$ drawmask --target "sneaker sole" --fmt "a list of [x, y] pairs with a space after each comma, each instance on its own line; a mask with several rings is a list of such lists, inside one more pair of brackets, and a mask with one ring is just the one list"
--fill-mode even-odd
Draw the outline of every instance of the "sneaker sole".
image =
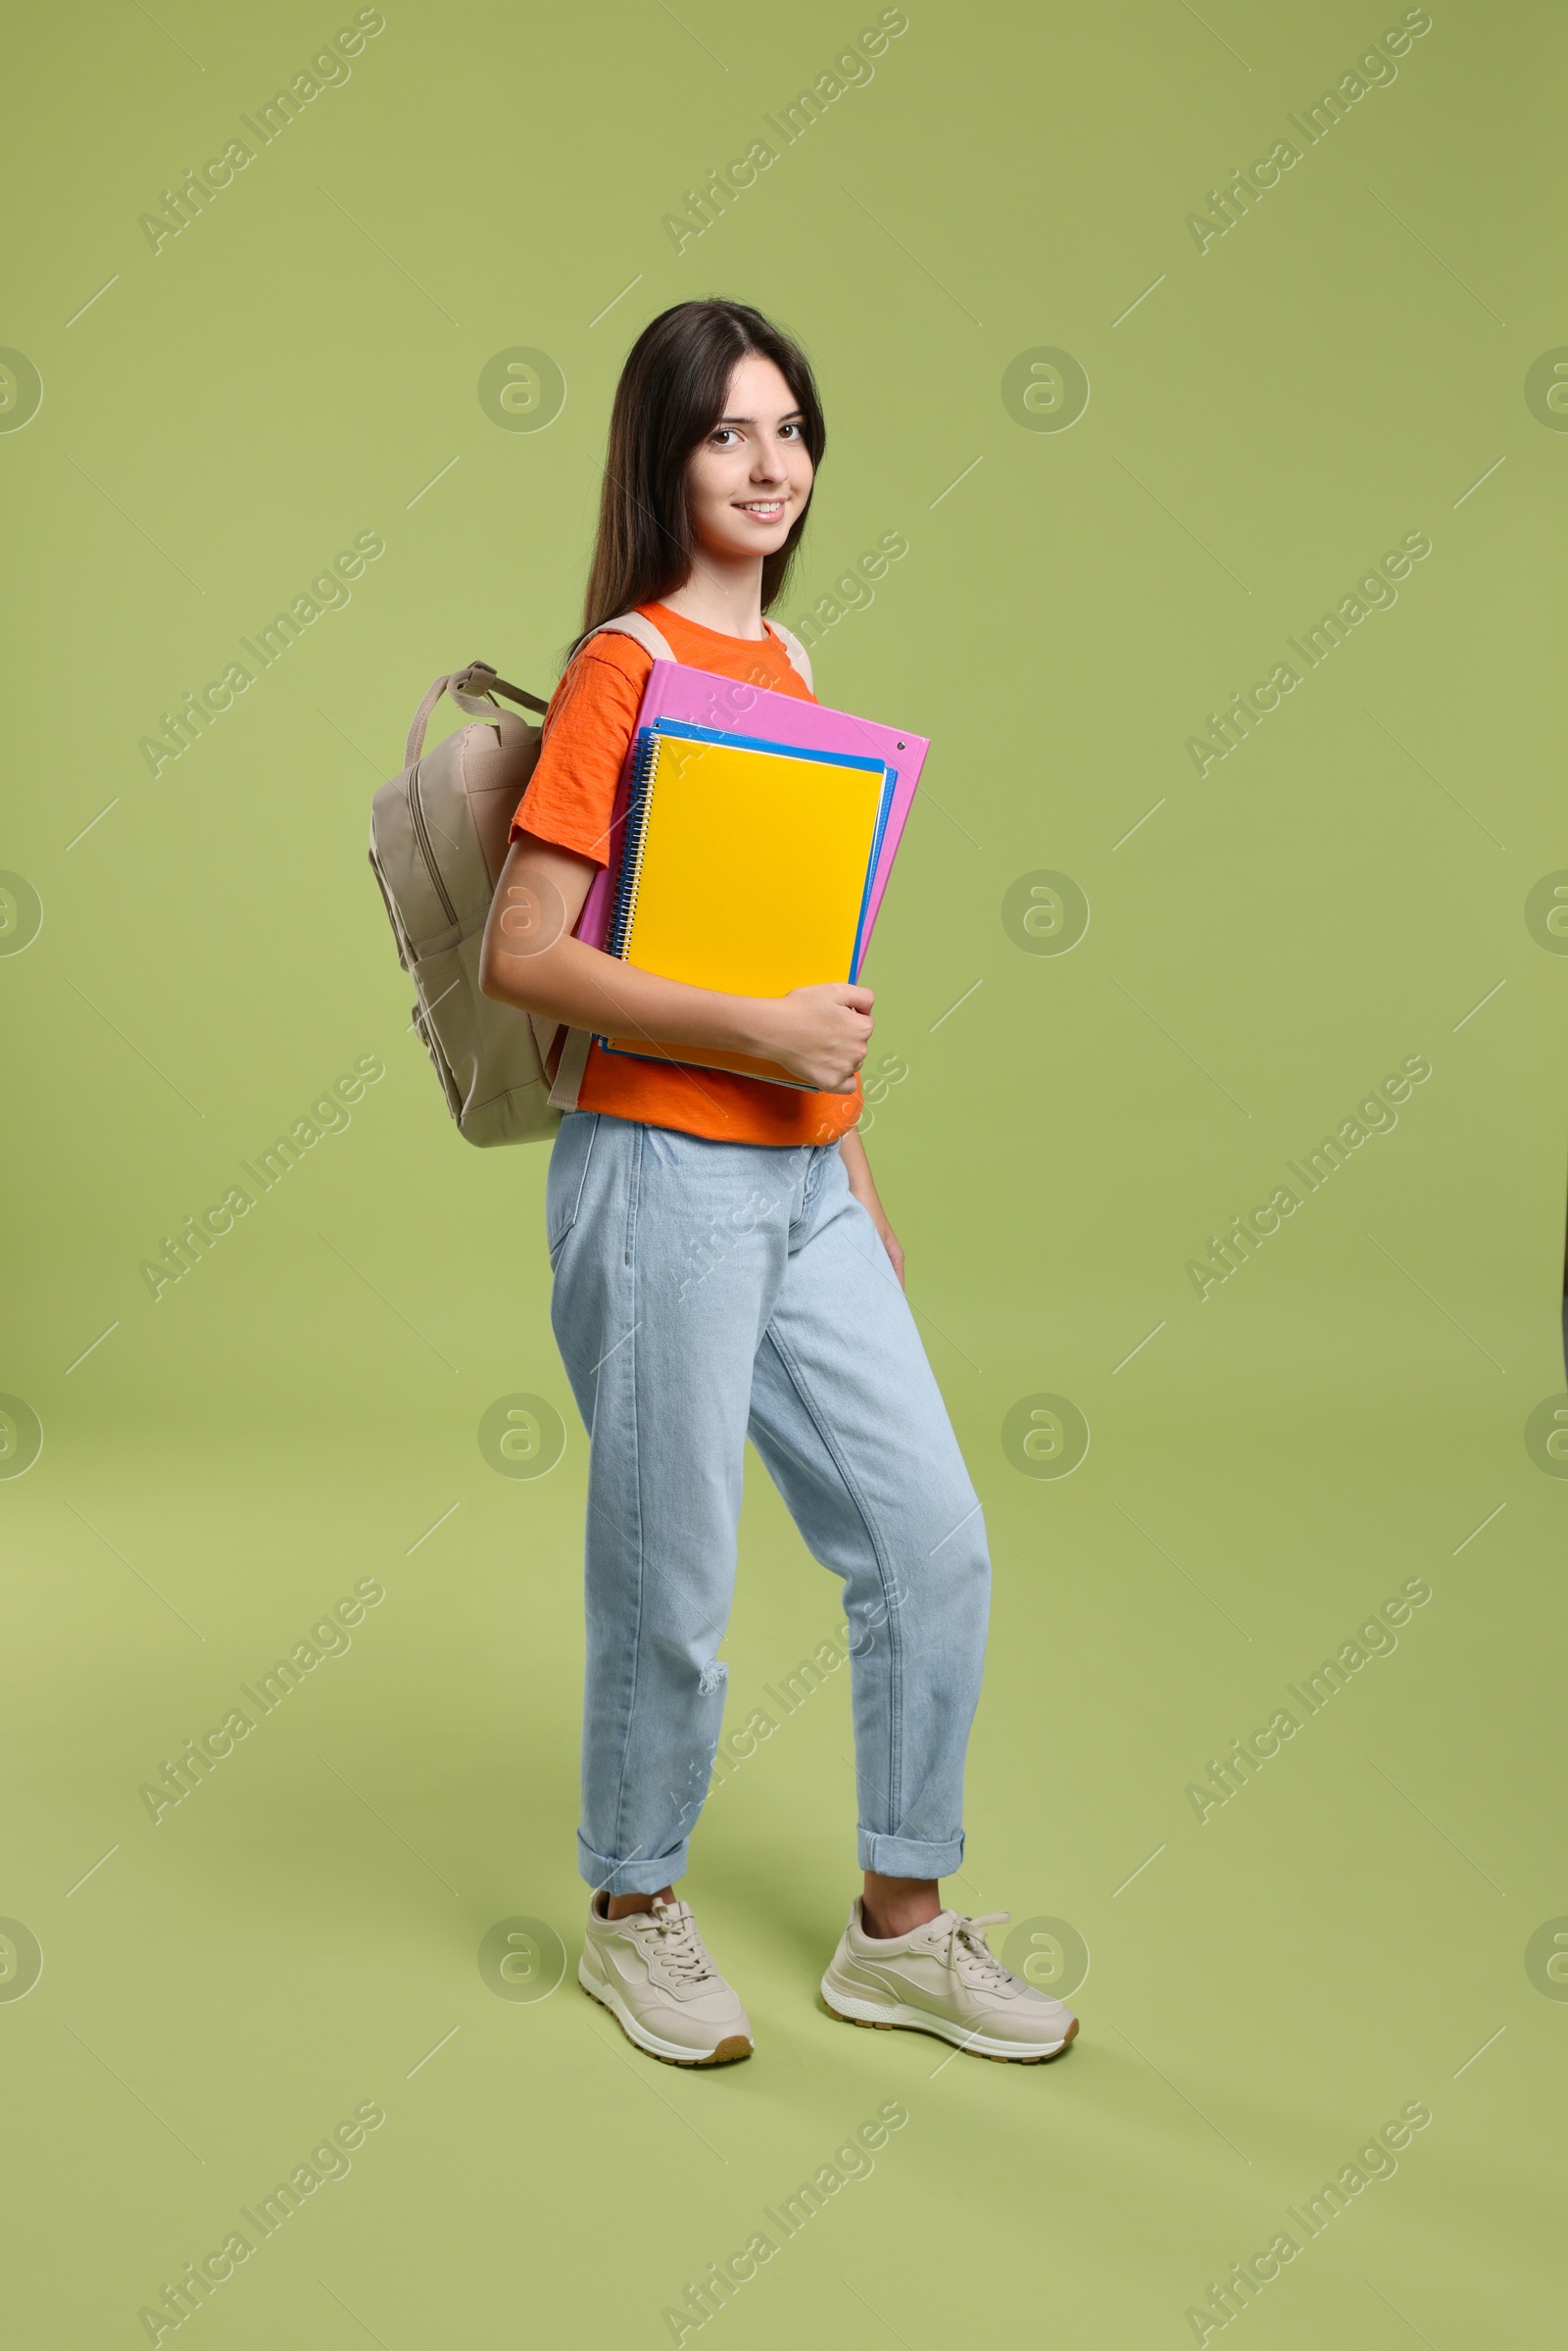
[[1077, 2035], [1080, 2021], [1075, 2016], [1061, 2040], [1034, 2047], [1023, 2047], [965, 2031], [957, 2025], [900, 2004], [891, 2007], [844, 1993], [824, 1976], [820, 1989], [825, 2006], [836, 2020], [870, 2029], [913, 2031], [944, 2039], [961, 2052], [1004, 2063], [1038, 2064], [1061, 2055]]
[[722, 2037], [709, 2054], [696, 2054], [673, 2043], [662, 2040], [634, 2018], [611, 1986], [593, 1982], [580, 1960], [578, 1972], [579, 1986], [613, 2017], [628, 2039], [642, 2051], [665, 2063], [688, 2069], [706, 2068], [739, 2061], [753, 2056], [753, 2044], [746, 2035], [738, 2033]]

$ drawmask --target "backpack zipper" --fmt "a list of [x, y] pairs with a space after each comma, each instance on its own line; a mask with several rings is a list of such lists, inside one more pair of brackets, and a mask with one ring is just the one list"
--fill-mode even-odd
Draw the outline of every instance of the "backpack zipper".
[[408, 779], [408, 800], [414, 831], [433, 885], [451, 924], [456, 928], [459, 924], [459, 916], [446, 891], [431, 846], [425, 824], [417, 789], [419, 766], [416, 762]]

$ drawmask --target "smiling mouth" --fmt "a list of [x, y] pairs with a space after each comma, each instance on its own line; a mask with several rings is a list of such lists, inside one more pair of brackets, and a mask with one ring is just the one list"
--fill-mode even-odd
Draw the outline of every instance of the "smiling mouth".
[[739, 511], [751, 514], [760, 520], [774, 520], [784, 513], [785, 501], [780, 499], [744, 502], [736, 502]]

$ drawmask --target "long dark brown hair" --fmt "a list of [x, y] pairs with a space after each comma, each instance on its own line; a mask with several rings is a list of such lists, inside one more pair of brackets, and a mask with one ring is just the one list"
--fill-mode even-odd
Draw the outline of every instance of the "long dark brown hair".
[[[722, 416], [728, 387], [737, 363], [753, 353], [770, 360], [784, 376], [804, 420], [804, 439], [815, 469], [825, 449], [825, 427], [812, 370], [801, 347], [753, 308], [721, 298], [682, 302], [656, 318], [641, 333], [624, 363], [612, 409], [595, 552], [584, 600], [583, 634], [606, 619], [675, 591], [690, 575], [695, 549], [687, 483], [687, 461]], [[780, 549], [763, 559], [760, 602], [767, 611], [782, 594], [807, 518], [809, 497]]]

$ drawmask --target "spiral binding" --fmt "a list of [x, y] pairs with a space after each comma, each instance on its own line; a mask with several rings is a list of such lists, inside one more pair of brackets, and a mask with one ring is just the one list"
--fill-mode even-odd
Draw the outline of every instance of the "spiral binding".
[[646, 823], [653, 773], [660, 746], [658, 734], [651, 728], [642, 732], [634, 758], [623, 839], [623, 849], [617, 900], [608, 952], [618, 959], [624, 959], [637, 900], [646, 837]]

